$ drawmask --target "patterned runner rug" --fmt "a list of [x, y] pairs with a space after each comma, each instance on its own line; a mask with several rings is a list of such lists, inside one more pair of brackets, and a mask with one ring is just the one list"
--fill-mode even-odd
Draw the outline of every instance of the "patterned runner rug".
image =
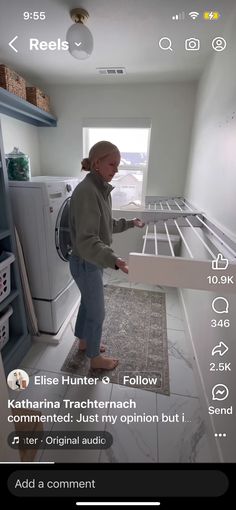
[[106, 285], [104, 289], [106, 316], [103, 327], [102, 343], [106, 344], [106, 355], [119, 358], [119, 364], [113, 371], [89, 370], [89, 361], [85, 354], [79, 351], [79, 340], [75, 341], [62, 367], [61, 371], [81, 376], [88, 375], [101, 378], [105, 376], [109, 377], [111, 383], [129, 386], [169, 395], [169, 379], [168, 350], [166, 324], [166, 317], [165, 294], [151, 291], [138, 290], [122, 287]]

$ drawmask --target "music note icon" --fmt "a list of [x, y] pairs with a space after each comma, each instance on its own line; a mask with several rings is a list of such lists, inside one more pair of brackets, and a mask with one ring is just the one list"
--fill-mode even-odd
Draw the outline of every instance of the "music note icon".
[[19, 444], [19, 436], [15, 436], [12, 441], [12, 445]]

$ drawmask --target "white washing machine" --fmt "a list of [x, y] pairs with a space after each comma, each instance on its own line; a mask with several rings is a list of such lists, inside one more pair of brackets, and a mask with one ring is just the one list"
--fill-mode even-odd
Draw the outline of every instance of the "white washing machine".
[[68, 259], [70, 249], [68, 215], [70, 196], [80, 180], [75, 178], [69, 177], [37, 176], [28, 181], [9, 181], [9, 186], [14, 222], [19, 234], [23, 249], [32, 297], [34, 302], [38, 325], [40, 331], [52, 334], [56, 334], [69, 314], [79, 297], [79, 291], [70, 273]]

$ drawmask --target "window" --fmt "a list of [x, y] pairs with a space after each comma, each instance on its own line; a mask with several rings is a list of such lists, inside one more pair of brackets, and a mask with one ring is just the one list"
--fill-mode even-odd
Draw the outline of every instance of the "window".
[[87, 127], [83, 129], [84, 158], [88, 155], [90, 148], [97, 142], [101, 140], [108, 140], [115, 144], [119, 148], [121, 155], [121, 160], [118, 173], [113, 177], [112, 184], [115, 188], [112, 192], [112, 201], [113, 209], [134, 209], [144, 203], [147, 167], [148, 167], [148, 155], [150, 128], [126, 127], [118, 127], [114, 128], [102, 127]]

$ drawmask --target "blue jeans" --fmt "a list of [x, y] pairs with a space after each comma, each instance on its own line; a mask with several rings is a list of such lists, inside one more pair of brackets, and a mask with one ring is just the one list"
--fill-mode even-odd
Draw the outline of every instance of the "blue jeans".
[[86, 341], [87, 346], [86, 351], [87, 356], [91, 358], [98, 356], [100, 353], [100, 346], [102, 331], [102, 327], [105, 315], [103, 283], [103, 269], [77, 256], [73, 255], [70, 258], [70, 271], [81, 293], [81, 301], [75, 326], [75, 336]]

